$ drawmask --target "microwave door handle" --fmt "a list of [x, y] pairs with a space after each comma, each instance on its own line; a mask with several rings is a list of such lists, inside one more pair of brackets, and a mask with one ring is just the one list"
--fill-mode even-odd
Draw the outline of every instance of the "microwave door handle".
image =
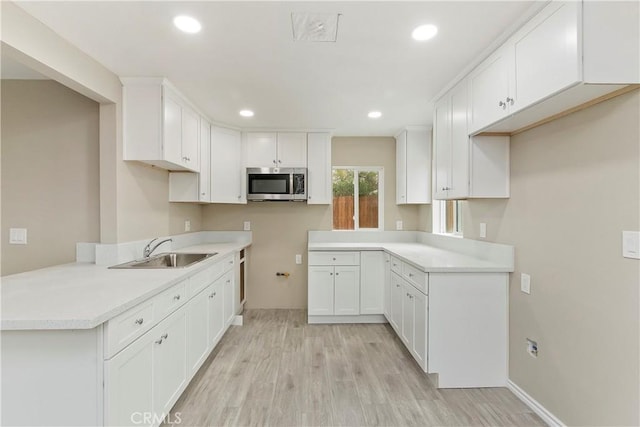
[[295, 194], [294, 181], [294, 175], [295, 174], [291, 173], [289, 175], [289, 194], [291, 195]]

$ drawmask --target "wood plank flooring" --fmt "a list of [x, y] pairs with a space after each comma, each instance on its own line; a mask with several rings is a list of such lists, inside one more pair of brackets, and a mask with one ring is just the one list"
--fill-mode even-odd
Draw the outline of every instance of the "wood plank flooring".
[[388, 324], [336, 325], [307, 325], [305, 310], [245, 310], [243, 326], [232, 326], [176, 404], [168, 420], [176, 421], [179, 413], [180, 426], [545, 426], [544, 422], [505, 388], [469, 389], [435, 389]]

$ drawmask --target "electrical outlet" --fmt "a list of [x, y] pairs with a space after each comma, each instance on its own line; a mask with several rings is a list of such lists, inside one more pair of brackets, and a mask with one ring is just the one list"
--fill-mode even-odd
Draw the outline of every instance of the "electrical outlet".
[[251, 222], [249, 221], [244, 221], [244, 223], [243, 227], [244, 231], [250, 231], [251, 229]]
[[622, 231], [623, 234], [622, 238], [623, 242], [622, 247], [623, 257], [627, 258], [636, 259], [640, 259], [640, 232], [628, 231]]
[[480, 231], [479, 233], [481, 238], [486, 238], [486, 231], [487, 233], [486, 227], [486, 223], [480, 223]]
[[528, 338], [526, 338], [527, 346], [527, 353], [531, 356], [535, 358], [537, 358], [538, 354], [538, 343]]
[[189, 219], [186, 219], [184, 223], [184, 231], [187, 232], [191, 231], [191, 223]]
[[12, 244], [21, 244], [26, 245], [27, 243], [27, 229], [25, 228], [10, 228], [9, 239], [9, 243]]
[[530, 293], [531, 280], [530, 275], [523, 273], [521, 275], [521, 291], [527, 294], [531, 294]]
[[403, 221], [401, 220], [397, 220], [396, 223], [396, 230], [403, 230]]
[[300, 254], [296, 254], [295, 257], [295, 263], [299, 265], [302, 264], [302, 255]]

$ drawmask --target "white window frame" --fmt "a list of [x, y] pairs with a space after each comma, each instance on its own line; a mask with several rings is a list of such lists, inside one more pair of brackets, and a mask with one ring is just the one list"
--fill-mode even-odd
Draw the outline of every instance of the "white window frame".
[[456, 211], [456, 217], [453, 222], [459, 221], [461, 228], [453, 233], [447, 233], [446, 230], [446, 212], [445, 212], [447, 200], [432, 200], [432, 233], [462, 238], [463, 236], [463, 227], [460, 215], [461, 215], [459, 202]]
[[[354, 170], [354, 229], [352, 230], [339, 230], [333, 229], [333, 218], [332, 221], [332, 230], [337, 231], [384, 231], [384, 167], [380, 166], [332, 166], [332, 177], [334, 170], [341, 169]], [[359, 198], [355, 196], [359, 194], [359, 179], [357, 179], [357, 175], [360, 171], [369, 172], [378, 172], [378, 228], [359, 228]], [[331, 194], [333, 200], [333, 182], [332, 180]], [[332, 205], [332, 216], [333, 214], [333, 203]]]

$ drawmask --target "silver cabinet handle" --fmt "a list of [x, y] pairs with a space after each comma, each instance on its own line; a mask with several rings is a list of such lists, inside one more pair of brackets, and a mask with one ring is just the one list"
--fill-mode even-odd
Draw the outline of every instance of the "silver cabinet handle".
[[282, 163], [281, 160], [278, 160], [278, 163]]
[[507, 104], [501, 100], [500, 102], [499, 100], [499, 107], [502, 107], [504, 109], [506, 108]]
[[162, 338], [160, 339], [155, 341], [156, 344], [162, 344], [163, 340]]
[[176, 295], [172, 298], [175, 300], [180, 300], [181, 296], [179, 294], [177, 295]]
[[203, 192], [200, 194], [204, 196], [206, 194]]
[[336, 261], [336, 258], [334, 257], [331, 259], [334, 261]]
[[398, 288], [401, 286], [398, 284], [396, 284], [396, 287]]
[[162, 344], [164, 340], [168, 338], [168, 333], [163, 334], [160, 338], [161, 339], [154, 341], [158, 344]]
[[143, 318], [139, 318], [135, 320], [135, 323], [139, 325], [142, 325], [144, 321], [144, 319]]
[[276, 164], [277, 163], [276, 160], [273, 160], [273, 163]]
[[338, 272], [335, 273], [337, 277], [339, 274]]
[[409, 273], [409, 277], [413, 277], [415, 276], [411, 273]]
[[225, 282], [229, 284], [230, 282], [230, 280], [228, 280]]
[[514, 99], [509, 97], [508, 97], [505, 99], [507, 100], [505, 101], [511, 105], [515, 104], [514, 103]]
[[212, 298], [216, 296], [216, 292], [214, 292], [208, 296], [210, 297], [208, 298]]
[[331, 271], [330, 275], [332, 276], [333, 274]]

